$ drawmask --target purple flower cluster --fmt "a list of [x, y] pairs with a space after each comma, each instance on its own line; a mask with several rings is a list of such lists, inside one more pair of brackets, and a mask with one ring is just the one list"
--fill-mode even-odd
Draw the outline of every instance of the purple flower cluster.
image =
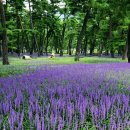
[[68, 65], [64, 65], [56, 67], [52, 67], [48, 69], [40, 69], [30, 74], [26, 74], [5, 78], [0, 78], [0, 123], [1, 129], [18, 130], [24, 130], [28, 129], [33, 130], [35, 129], [40, 130], [78, 130], [82, 129], [107, 130], [122, 130], [130, 128], [130, 81], [129, 83], [130, 75], [130, 65], [126, 63], [114, 63], [110, 64], [93, 64], [89, 65], [85, 64]]

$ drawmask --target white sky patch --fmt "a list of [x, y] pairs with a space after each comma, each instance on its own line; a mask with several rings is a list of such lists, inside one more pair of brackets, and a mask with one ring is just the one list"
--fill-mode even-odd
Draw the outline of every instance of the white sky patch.
[[[25, 9], [29, 10], [29, 6], [28, 2], [24, 2], [25, 6]], [[7, 0], [2, 0], [5, 5], [6, 1]]]
[[[55, 4], [61, 8], [64, 8], [65, 7], [65, 3], [63, 2], [59, 2], [61, 3]], [[29, 10], [29, 5], [27, 1], [25, 2], [24, 3], [26, 11], [27, 10]], [[57, 13], [56, 16], [60, 16], [61, 19], [65, 18], [64, 17], [64, 15], [59, 13]], [[3, 0], [4, 4], [6, 3], [6, 0]], [[52, 1], [48, 0], [49, 5], [51, 2]], [[30, 4], [31, 4], [31, 3], [30, 2]]]
[[7, 0], [2, 0], [5, 5], [6, 1]]
[[[64, 8], [65, 7], [65, 3], [63, 2], [59, 2], [61, 3], [55, 4], [57, 5], [61, 8]], [[61, 13], [57, 12], [56, 16], [61, 16], [58, 18], [63, 19], [64, 19], [64, 14], [59, 14]]]
[[[65, 7], [65, 3], [61, 2], [55, 5], [59, 6], [60, 8], [64, 8]], [[28, 2], [24, 2], [25, 6], [25, 9], [29, 10], [29, 6]], [[48, 0], [49, 5], [51, 2], [52, 1]]]
[[28, 2], [24, 2], [25, 6], [25, 9], [29, 10], [29, 6]]
[[57, 4], [60, 8], [64, 8], [65, 7], [65, 3], [61, 2]]
[[[64, 8], [65, 7], [65, 3], [63, 2], [59, 2], [61, 3], [55, 4], [57, 5], [61, 8]], [[25, 9], [29, 10], [29, 6], [28, 2], [24, 2], [25, 6]], [[3, 0], [4, 5], [6, 2], [6, 0]], [[51, 2], [52, 1], [48, 0], [49, 5]]]
[[52, 1], [48, 0], [48, 3], [52, 3], [50, 2]]

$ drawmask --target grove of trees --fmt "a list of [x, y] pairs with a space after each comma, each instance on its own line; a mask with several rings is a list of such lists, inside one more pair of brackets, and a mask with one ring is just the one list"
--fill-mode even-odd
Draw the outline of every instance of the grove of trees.
[[3, 54], [3, 64], [9, 64], [8, 59], [8, 52], [16, 52], [19, 56], [20, 53], [29, 52], [31, 56], [33, 53], [37, 53], [38, 56], [47, 55], [53, 51], [61, 56], [66, 52], [70, 55], [75, 54], [75, 61], [78, 61], [81, 54], [85, 56], [88, 54], [92, 55], [95, 53], [101, 56], [104, 52], [105, 56], [110, 54], [114, 59], [115, 53], [122, 56], [122, 59], [124, 59], [128, 56], [128, 60], [130, 63], [130, 11], [129, 0], [67, 0], [8, 0], [4, 1], [0, 0], [0, 54], [0, 58]]

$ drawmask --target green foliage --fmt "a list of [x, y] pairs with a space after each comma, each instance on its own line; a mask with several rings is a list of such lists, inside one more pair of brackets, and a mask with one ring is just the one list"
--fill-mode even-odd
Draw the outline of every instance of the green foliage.
[[[103, 47], [102, 51], [111, 51], [111, 44], [116, 52], [122, 47], [126, 44], [128, 24], [130, 23], [130, 12], [128, 4], [128, 0], [111, 1], [105, 0], [61, 0], [63, 1], [57, 0], [49, 0], [51, 1], [43, 0], [37, 0], [39, 1], [32, 0], [27, 1], [23, 0], [13, 0], [15, 1], [8, 0], [7, 5], [5, 5], [6, 13], [6, 19], [8, 42], [9, 51], [13, 50], [18, 53], [18, 49], [20, 53], [24, 51], [27, 52], [38, 52], [38, 54], [43, 54], [44, 52], [53, 51], [57, 52], [61, 50], [66, 51], [68, 48], [68, 43], [71, 37], [72, 38], [71, 45], [71, 50], [76, 48], [76, 43], [82, 27], [84, 17], [87, 11], [88, 13], [88, 18], [86, 30], [86, 39], [84, 35], [82, 42], [81, 49], [84, 49], [85, 41], [87, 45], [87, 51], [90, 52], [90, 48], [94, 45], [94, 50], [100, 50], [101, 43], [102, 41]], [[2, 28], [0, 23], [0, 35], [2, 35]], [[29, 7], [24, 7], [29, 5], [29, 1], [31, 6], [29, 11]], [[112, 26], [110, 31], [110, 21]], [[62, 32], [65, 27], [65, 33]], [[110, 38], [110, 33], [112, 33], [112, 35]], [[25, 4], [26, 1], [26, 6]]]
[[28, 110], [29, 112], [28, 105], [29, 107], [28, 102], [28, 98], [29, 94], [28, 96], [27, 92], [25, 92], [24, 97], [24, 115], [23, 124], [23, 128], [27, 130], [30, 130], [30, 121], [28, 115]]
[[3, 121], [0, 127], [0, 129], [4, 129], [4, 126], [7, 126], [8, 119], [8, 115], [6, 115], [3, 117]]

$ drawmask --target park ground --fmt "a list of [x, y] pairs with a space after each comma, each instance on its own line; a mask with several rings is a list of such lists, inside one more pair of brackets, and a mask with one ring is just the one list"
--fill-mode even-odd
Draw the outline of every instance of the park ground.
[[16, 57], [9, 57], [10, 65], [2, 65], [2, 61], [0, 61], [0, 129], [13, 130], [31, 130], [29, 129], [36, 130], [129, 130], [130, 126], [130, 82], [130, 64], [120, 58], [116, 58], [98, 57], [82, 57], [79, 62], [75, 62], [73, 57], [61, 57], [51, 58], [45, 57], [33, 58], [29, 60], [24, 60], [20, 58]]
[[51, 65], [55, 64], [53, 65], [69, 64], [67, 65], [72, 64], [82, 64], [80, 63], [87, 64], [91, 64], [108, 63], [125, 62], [127, 62], [126, 60], [122, 60], [119, 56], [119, 58], [101, 57], [96, 56], [92, 57], [84, 57], [80, 58], [80, 61], [79, 62], [75, 62], [74, 59], [74, 57], [65, 56], [63, 57], [59, 57], [59, 56], [54, 58], [42, 57], [33, 58], [30, 60], [24, 60], [21, 58], [10, 56], [9, 59], [10, 65], [3, 66], [2, 63], [2, 59], [0, 59], [0, 76], [5, 76], [17, 74], [25, 72], [25, 67], [29, 67], [33, 66], [34, 68], [38, 66], [47, 65]]

